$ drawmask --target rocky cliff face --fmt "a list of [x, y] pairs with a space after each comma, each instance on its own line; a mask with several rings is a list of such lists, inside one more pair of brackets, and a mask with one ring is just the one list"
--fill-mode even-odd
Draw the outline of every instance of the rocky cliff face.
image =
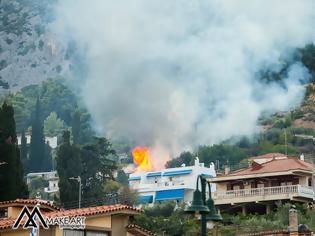
[[14, 91], [31, 84], [36, 84], [50, 77], [54, 77], [58, 75], [66, 73], [69, 69], [70, 63], [69, 51], [62, 49], [62, 44], [56, 41], [56, 37], [48, 31], [48, 26], [53, 19], [52, 12], [52, 8], [54, 1], [50, 0], [0, 0], [0, 90], [0, 94], [9, 90]]

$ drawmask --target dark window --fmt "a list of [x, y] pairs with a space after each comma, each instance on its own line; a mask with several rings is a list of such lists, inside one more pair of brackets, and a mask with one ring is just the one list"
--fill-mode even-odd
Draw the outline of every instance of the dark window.
[[67, 229], [63, 230], [63, 236], [110, 236], [110, 232], [99, 231], [89, 230], [70, 230], [68, 229], [66, 230]]

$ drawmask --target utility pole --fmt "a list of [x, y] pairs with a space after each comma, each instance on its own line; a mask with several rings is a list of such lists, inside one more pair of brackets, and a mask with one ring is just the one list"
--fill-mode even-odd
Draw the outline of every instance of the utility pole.
[[71, 177], [68, 179], [73, 180], [77, 180], [79, 184], [79, 210], [81, 207], [81, 198], [82, 190], [81, 177], [79, 176], [77, 177]]

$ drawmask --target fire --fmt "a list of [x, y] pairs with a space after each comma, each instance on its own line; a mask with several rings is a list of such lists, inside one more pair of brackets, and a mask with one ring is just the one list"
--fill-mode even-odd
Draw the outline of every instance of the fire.
[[151, 153], [150, 149], [147, 147], [142, 147], [138, 146], [133, 149], [132, 154], [134, 163], [137, 165], [137, 172], [142, 171], [150, 171], [154, 168], [152, 168], [151, 159], [152, 161]]

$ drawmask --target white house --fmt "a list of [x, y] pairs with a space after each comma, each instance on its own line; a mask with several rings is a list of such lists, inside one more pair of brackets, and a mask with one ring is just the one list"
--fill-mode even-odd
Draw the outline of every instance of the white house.
[[27, 174], [26, 179], [27, 177], [27, 184], [30, 184], [33, 178], [41, 178], [48, 181], [48, 187], [45, 187], [44, 190], [45, 192], [50, 193], [57, 193], [59, 192], [58, 181], [59, 183], [59, 178], [57, 172], [58, 171], [52, 171], [48, 172], [43, 172], [31, 173]]
[[[55, 137], [45, 137], [45, 142], [48, 143], [51, 148], [54, 149], [57, 147], [57, 136], [53, 136]], [[26, 137], [26, 143], [29, 144], [31, 143], [31, 136], [29, 135], [24, 136]], [[21, 135], [19, 135], [17, 136], [18, 144], [19, 145], [21, 145]]]
[[[193, 166], [187, 166], [183, 165], [182, 167], [174, 168], [164, 169], [160, 171], [152, 172], [134, 173], [129, 175], [129, 184], [132, 189], [137, 191], [140, 197], [140, 203], [153, 203], [159, 201], [171, 200], [175, 200], [179, 202], [190, 202], [193, 197], [193, 192], [195, 191], [197, 178], [200, 175], [210, 178], [216, 176], [215, 168], [213, 163], [211, 163], [210, 168], [204, 166], [204, 163], [199, 163], [199, 159], [197, 157]], [[215, 186], [211, 186], [213, 192], [214, 190]]]

